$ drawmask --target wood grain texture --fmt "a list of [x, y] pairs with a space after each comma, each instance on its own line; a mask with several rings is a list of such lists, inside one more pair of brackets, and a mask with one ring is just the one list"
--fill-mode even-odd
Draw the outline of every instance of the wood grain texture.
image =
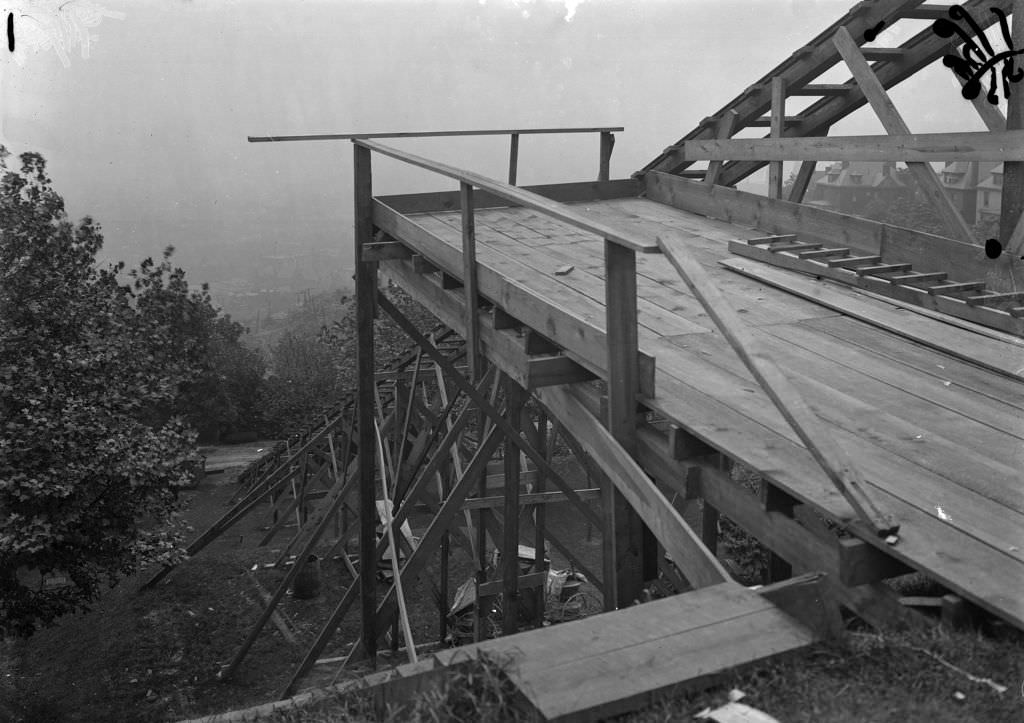
[[[897, 135], [907, 135], [911, 132], [889, 97], [884, 87], [867, 62], [865, 52], [860, 49], [846, 28], [839, 28], [833, 38], [833, 42], [887, 133]], [[934, 169], [925, 162], [911, 161], [906, 164], [914, 176], [920, 190], [945, 222], [947, 229], [957, 240], [968, 242], [973, 239], [973, 232], [945, 191]]]
[[816, 137], [686, 141], [681, 151], [681, 156], [687, 160], [826, 161], [908, 161], [930, 162], [953, 161], [1011, 161], [1024, 160], [1024, 130], [1012, 131]]
[[863, 252], [880, 254], [887, 262], [910, 262], [917, 270], [929, 272], [955, 272], [965, 280], [983, 280], [989, 288], [1001, 291], [1012, 291], [1024, 284], [1024, 276], [1010, 264], [1006, 254], [995, 260], [987, 258], [982, 247], [949, 238], [888, 225], [855, 216], [841, 214], [801, 204], [777, 201], [719, 185], [711, 188], [667, 174], [654, 172], [645, 177], [647, 198], [685, 210], [738, 225], [751, 226], [768, 233], [798, 233], [803, 240], [820, 240], [830, 247], [840, 245]]

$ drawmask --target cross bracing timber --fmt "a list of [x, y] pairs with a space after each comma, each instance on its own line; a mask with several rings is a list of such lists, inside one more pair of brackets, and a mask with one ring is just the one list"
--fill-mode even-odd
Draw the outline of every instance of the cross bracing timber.
[[[353, 136], [361, 319], [395, 307], [377, 291], [378, 273], [396, 283], [469, 342], [469, 378], [440, 360], [436, 364], [472, 403], [461, 414], [481, 414], [471, 456], [434, 504], [426, 548], [409, 549], [400, 577], [416, 578], [466, 507], [479, 511], [477, 555], [488, 538], [510, 552], [518, 490], [488, 495], [485, 455], [492, 445], [520, 446], [562, 495], [603, 528], [600, 585], [606, 607], [626, 604], [649, 570], [651, 530], [676, 563], [666, 576], [701, 589], [677, 597], [682, 606], [725, 585], [714, 551], [717, 513], [736, 520], [772, 551], [768, 577], [818, 572], [818, 591], [875, 625], [921, 624], [882, 581], [917, 570], [991, 613], [1024, 628], [1024, 557], [1016, 543], [1024, 518], [1018, 459], [1024, 398], [1021, 336], [987, 318], [997, 309], [1016, 321], [1023, 314], [1012, 257], [989, 263], [925, 165], [943, 152], [1016, 164], [1016, 127], [979, 108], [993, 134], [923, 138], [910, 135], [886, 91], [941, 56], [948, 46], [926, 30], [896, 48], [860, 47], [866, 29], [905, 18], [935, 19], [944, 9], [915, 2], [863, 3], [631, 179], [607, 180], [611, 139], [602, 135], [599, 181], [517, 188], [518, 134], [511, 135], [509, 184]], [[912, 163], [950, 229], [948, 239], [799, 204], [824, 153], [868, 154]], [[517, 428], [516, 397], [529, 393], [598, 473], [598, 512], [558, 483], [537, 443], [541, 428]], [[375, 597], [367, 571], [387, 545], [364, 539], [374, 516], [363, 514], [362, 587], [351, 584], [315, 643], [324, 645], [348, 608], [361, 598], [363, 634], [348, 658], [373, 653], [379, 632], [400, 614], [394, 587]], [[372, 192], [371, 158], [382, 154], [457, 181], [460, 190], [386, 197]], [[751, 369], [719, 331], [749, 327], [762, 356], [792, 379], [812, 416], [793, 417], [794, 399]], [[730, 248], [809, 266], [887, 294], [880, 281], [900, 290], [890, 300], [729, 257]], [[869, 101], [891, 135], [878, 139], [824, 139], [833, 123]], [[689, 279], [708, 277], [692, 290], [658, 249], [658, 237], [674, 237], [695, 265]], [[477, 593], [513, 596], [526, 583], [507, 558], [500, 581], [477, 578]], [[729, 187], [767, 163], [774, 163], [767, 200]], [[804, 160], [788, 202], [779, 199], [782, 160]], [[742, 490], [728, 472], [738, 462], [761, 475], [759, 495]], [[606, 713], [633, 705], [640, 689], [619, 690], [597, 708]], [[829, 466], [856, 468], [854, 494], [829, 482]], [[855, 77], [843, 84], [814, 83], [818, 75], [843, 61]], [[809, 424], [842, 452], [825, 461], [814, 450], [820, 440], [799, 432]], [[447, 433], [421, 470], [449, 459], [455, 423]], [[730, 140], [739, 129], [770, 126], [771, 142]], [[807, 110], [787, 116], [786, 96], [820, 96]], [[571, 546], [552, 532], [537, 537], [538, 566], [545, 540], [571, 558]], [[1020, 9], [1020, 3], [965, 2], [984, 24], [989, 6]], [[897, 545], [878, 538], [890, 513], [901, 525]], [[713, 160], [707, 171], [691, 169], [687, 148]], [[421, 494], [428, 482], [412, 475], [404, 504]], [[705, 512], [692, 530], [685, 514], [699, 499]], [[1007, 248], [1015, 251], [1024, 232], [1015, 217]], [[308, 668], [300, 667], [284, 692], [293, 691]], [[504, 410], [495, 397], [501, 384], [509, 391]], [[431, 342], [407, 328], [428, 356]], [[491, 383], [478, 379], [477, 364], [492, 371]], [[572, 705], [550, 715], [586, 715]], [[969, 311], [952, 317], [950, 297]], [[714, 649], [730, 649], [727, 639], [715, 637]], [[599, 653], [594, 645], [581, 647], [582, 658]], [[550, 679], [556, 686], [570, 674], [564, 670]], [[681, 517], [666, 493], [683, 502]], [[737, 311], [723, 326], [722, 308]], [[483, 479], [474, 503], [474, 474]], [[315, 663], [316, 645], [302, 665]], [[398, 507], [395, 525], [410, 512]]]

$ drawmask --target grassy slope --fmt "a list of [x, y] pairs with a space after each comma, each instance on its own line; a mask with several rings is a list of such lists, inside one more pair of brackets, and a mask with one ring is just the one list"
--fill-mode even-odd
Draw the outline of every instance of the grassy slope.
[[[260, 555], [252, 549], [258, 523], [244, 524], [187, 564], [154, 591], [136, 594], [137, 579], [108, 592], [92, 613], [68, 619], [32, 639], [21, 651], [21, 665], [0, 683], [0, 719], [19, 721], [132, 721], [167, 720], [270, 701], [299, 657], [299, 649], [287, 644], [276, 629], [268, 625], [232, 683], [215, 681], [216, 670], [234, 653], [258, 610], [255, 589], [242, 573]], [[1004, 629], [997, 637], [935, 631], [910, 635], [879, 635], [866, 631], [851, 631], [843, 642], [819, 645], [801, 653], [735, 675], [713, 690], [678, 698], [629, 717], [641, 722], [687, 719], [702, 708], [722, 704], [730, 687], [737, 687], [749, 694], [745, 701], [784, 721], [934, 721], [1024, 721], [1024, 700], [1019, 689], [1024, 678], [1024, 636]], [[189, 513], [199, 529], [218, 515], [233, 488], [229, 476], [215, 476], [205, 480]], [[331, 601], [324, 598], [310, 602], [288, 600], [283, 609], [304, 642], [309, 642]], [[948, 668], [920, 650], [926, 650], [977, 676], [990, 678], [1010, 688], [1002, 695]], [[446, 720], [444, 703], [439, 702], [418, 718]], [[336, 720], [337, 710], [327, 715], [321, 712], [309, 720]], [[502, 720], [500, 709], [494, 709], [491, 720]], [[967, 696], [961, 703], [953, 697], [958, 690]], [[430, 640], [424, 626], [417, 640]], [[340, 640], [351, 638], [351, 631], [341, 631]], [[586, 531], [575, 530], [582, 542]]]

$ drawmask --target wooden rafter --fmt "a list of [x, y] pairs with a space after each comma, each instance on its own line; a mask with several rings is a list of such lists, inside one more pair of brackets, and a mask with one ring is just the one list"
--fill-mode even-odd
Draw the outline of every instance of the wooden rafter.
[[[868, 63], [856, 42], [845, 27], [839, 27], [833, 38], [833, 42], [886, 131], [893, 135], [910, 135], [910, 130], [889, 97], [884, 87]], [[950, 232], [959, 240], [970, 241], [973, 237], [973, 232], [946, 193], [936, 173], [926, 162], [908, 162], [908, 167], [913, 174], [921, 190], [944, 221]]]
[[[777, 76], [772, 79], [771, 92], [771, 138], [778, 139], [782, 137], [784, 130], [785, 109], [786, 101], [786, 88], [785, 81], [781, 76]], [[768, 197], [772, 199], [781, 199], [782, 191], [784, 180], [782, 158], [769, 163], [769, 178]]]

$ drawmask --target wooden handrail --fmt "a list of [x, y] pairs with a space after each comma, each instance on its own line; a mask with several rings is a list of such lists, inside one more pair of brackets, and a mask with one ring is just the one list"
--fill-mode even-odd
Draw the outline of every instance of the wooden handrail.
[[611, 133], [624, 131], [624, 127], [566, 127], [562, 128], [502, 129], [447, 131], [392, 132], [370, 133], [282, 135], [284, 136], [247, 136], [248, 143], [271, 142], [325, 140], [351, 140], [381, 138], [412, 138], [502, 135], [553, 134], [584, 133]]
[[658, 253], [658, 245], [649, 239], [620, 230], [588, 218], [565, 204], [556, 202], [525, 190], [474, 172], [454, 167], [372, 141], [363, 139], [353, 139], [354, 144], [396, 159], [483, 189], [514, 204], [538, 211], [581, 229], [598, 235], [620, 246], [644, 253]]

